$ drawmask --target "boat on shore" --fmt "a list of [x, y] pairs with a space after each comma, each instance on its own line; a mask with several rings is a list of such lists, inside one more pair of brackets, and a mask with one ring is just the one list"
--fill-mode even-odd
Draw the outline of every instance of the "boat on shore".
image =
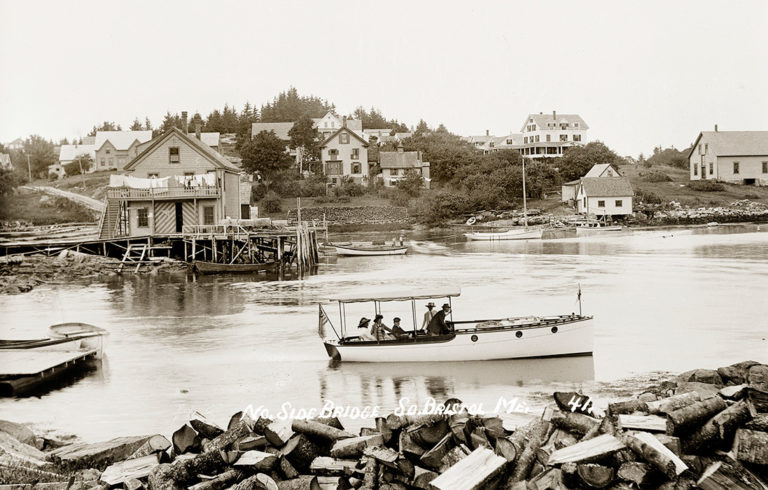
[[401, 243], [383, 244], [375, 244], [371, 243], [367, 244], [345, 244], [339, 243], [333, 245], [338, 256], [373, 256], [396, 255], [402, 255], [406, 254], [408, 250], [408, 246]]
[[108, 334], [104, 329], [86, 323], [63, 323], [54, 325], [49, 328], [49, 336], [45, 338], [13, 340], [0, 340], [0, 395], [15, 395], [35, 389], [69, 372], [87, 361], [102, 359]]
[[278, 267], [278, 262], [274, 261], [259, 263], [231, 264], [217, 263], [198, 261], [194, 261], [192, 264], [193, 271], [199, 274], [247, 273], [255, 273], [271, 271]]
[[[460, 289], [411, 293], [396, 292], [363, 297], [358, 295], [340, 296], [330, 300], [338, 303], [340, 313], [338, 329], [333, 325], [322, 304], [319, 305], [319, 333], [330, 358], [344, 362], [431, 362], [476, 361], [558, 357], [591, 355], [593, 350], [593, 317], [573, 314], [454, 321], [452, 312], [446, 321], [451, 332], [441, 335], [428, 335], [416, 326], [415, 301], [422, 300], [444, 298], [451, 304], [451, 299], [460, 295]], [[359, 334], [347, 335], [346, 314], [348, 304], [355, 303], [373, 303], [374, 311], [380, 312], [382, 302], [395, 302], [410, 303], [414, 321], [413, 330], [397, 339], [371, 340]], [[330, 325], [336, 338], [326, 335], [326, 329]], [[412, 315], [402, 314], [407, 320]]]

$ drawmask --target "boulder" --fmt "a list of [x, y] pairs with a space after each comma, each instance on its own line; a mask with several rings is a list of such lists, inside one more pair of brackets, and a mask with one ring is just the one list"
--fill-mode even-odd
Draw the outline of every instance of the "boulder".
[[716, 370], [706, 369], [696, 369], [688, 381], [695, 382], [711, 384], [715, 384], [722, 385], [723, 381], [721, 377]]
[[751, 367], [760, 364], [754, 361], [745, 361], [739, 363], [733, 364], [729, 366], [718, 368], [717, 371], [725, 385], [737, 385], [745, 383], [748, 371]]
[[721, 385], [697, 382], [683, 382], [678, 385], [675, 393], [678, 394], [686, 393], [695, 391], [699, 393], [703, 398], [718, 395], [719, 391], [722, 387]]
[[749, 368], [746, 378], [747, 383], [765, 391], [768, 390], [768, 365], [757, 364]]
[[13, 422], [2, 420], [0, 420], [0, 432], [4, 432], [20, 442], [32, 446], [36, 446], [36, 441], [37, 439], [35, 435], [27, 426]]

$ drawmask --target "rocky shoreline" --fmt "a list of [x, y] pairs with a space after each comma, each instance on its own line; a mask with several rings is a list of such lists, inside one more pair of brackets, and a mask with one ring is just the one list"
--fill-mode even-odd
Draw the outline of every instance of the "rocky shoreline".
[[751, 360], [715, 369], [695, 369], [646, 388], [634, 397], [605, 404], [592, 400], [587, 394], [555, 392], [543, 413], [524, 425], [512, 427], [498, 415], [473, 414], [456, 399], [450, 399], [430, 412], [389, 414], [373, 420], [357, 434], [349, 433], [334, 415], [306, 419], [269, 419], [238, 412], [223, 427], [198, 415], [166, 438], [162, 435], [132, 436], [91, 444], [40, 438], [23, 425], [0, 421], [0, 481], [7, 483], [0, 488], [81, 489], [91, 488], [160, 489], [360, 489], [373, 490], [442, 489], [503, 489], [638, 488], [683, 489], [764, 488], [768, 479], [768, 366]]

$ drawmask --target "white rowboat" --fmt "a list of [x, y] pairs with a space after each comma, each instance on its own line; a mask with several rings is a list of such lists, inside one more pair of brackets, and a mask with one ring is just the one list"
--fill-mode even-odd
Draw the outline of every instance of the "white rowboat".
[[403, 255], [407, 253], [408, 246], [392, 245], [334, 245], [337, 255], [344, 256], [371, 256], [394, 255]]
[[514, 229], [504, 232], [482, 232], [466, 233], [465, 236], [466, 237], [473, 241], [515, 240], [539, 239], [542, 237], [543, 229], [525, 228], [523, 229]]

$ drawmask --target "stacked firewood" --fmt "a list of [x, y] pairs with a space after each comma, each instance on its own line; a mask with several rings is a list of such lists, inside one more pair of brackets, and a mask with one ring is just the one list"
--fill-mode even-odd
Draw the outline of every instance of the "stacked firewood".
[[8, 461], [14, 461], [26, 477], [48, 482], [44, 488], [73, 488], [179, 489], [270, 489], [285, 490], [357, 488], [368, 490], [444, 489], [563, 489], [568, 488], [767, 489], [768, 463], [768, 366], [747, 361], [716, 370], [695, 370], [653, 387], [635, 398], [595, 407], [590, 397], [577, 393], [555, 393], [553, 404], [527, 424], [512, 428], [500, 417], [470, 414], [455, 398], [444, 402], [448, 412], [380, 417], [356, 434], [346, 431], [337, 418], [281, 420], [254, 419], [243, 413], [235, 414], [224, 429], [198, 415], [174, 432], [170, 440], [160, 435], [120, 438], [97, 444], [72, 444], [40, 452], [32, 435], [24, 433], [25, 443], [4, 435], [0, 426], [0, 471]]

